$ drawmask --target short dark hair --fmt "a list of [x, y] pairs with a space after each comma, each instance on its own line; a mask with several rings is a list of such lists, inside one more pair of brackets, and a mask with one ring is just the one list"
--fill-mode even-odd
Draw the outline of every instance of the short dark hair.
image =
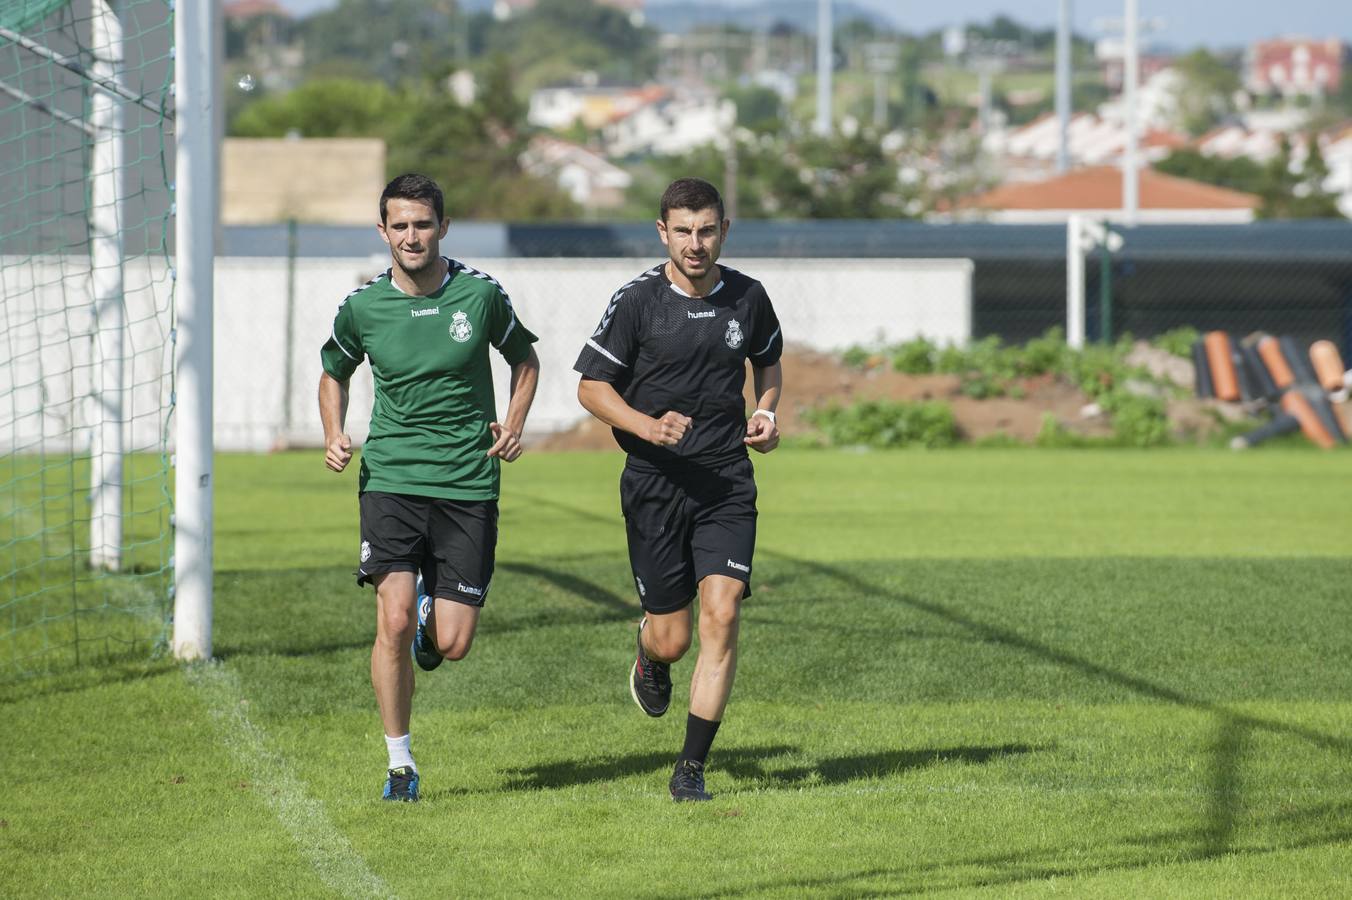
[[387, 201], [391, 199], [399, 199], [423, 201], [430, 201], [434, 209], [439, 224], [444, 218], [444, 196], [436, 182], [424, 175], [413, 173], [406, 173], [395, 178], [386, 185], [380, 197], [380, 214], [382, 223], [387, 221]]
[[682, 178], [671, 183], [662, 194], [660, 205], [660, 219], [666, 223], [670, 209], [682, 209], [697, 211], [716, 207], [720, 223], [726, 216], [723, 201], [716, 187], [707, 181], [697, 178]]

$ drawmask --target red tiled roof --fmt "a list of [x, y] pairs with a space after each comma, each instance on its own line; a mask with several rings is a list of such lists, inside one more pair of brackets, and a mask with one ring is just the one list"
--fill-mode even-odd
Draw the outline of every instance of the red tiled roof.
[[[1118, 167], [1100, 166], [1079, 169], [1049, 180], [1002, 185], [986, 193], [961, 200], [957, 206], [964, 209], [1013, 210], [1116, 209], [1122, 204], [1122, 173]], [[1139, 176], [1139, 208], [1144, 209], [1255, 209], [1262, 203], [1258, 196], [1164, 174], [1144, 168]]]
[[1141, 148], [1166, 148], [1171, 150], [1183, 148], [1189, 146], [1190, 142], [1187, 137], [1170, 131], [1152, 129], [1141, 137]]

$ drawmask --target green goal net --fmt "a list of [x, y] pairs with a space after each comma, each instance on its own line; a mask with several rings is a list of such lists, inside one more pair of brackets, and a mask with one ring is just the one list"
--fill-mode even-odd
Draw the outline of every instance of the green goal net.
[[131, 656], [144, 657], [165, 643], [171, 608], [173, 550], [169, 426], [173, 397], [172, 143], [173, 18], [169, 0], [0, 0], [0, 359], [0, 680]]

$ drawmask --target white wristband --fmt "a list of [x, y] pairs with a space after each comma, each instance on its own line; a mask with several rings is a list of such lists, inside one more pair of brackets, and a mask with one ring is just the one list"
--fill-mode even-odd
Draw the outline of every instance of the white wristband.
[[756, 415], [762, 415], [769, 419], [773, 424], [777, 424], [775, 413], [772, 411], [764, 409], [758, 409], [753, 412], [753, 417]]

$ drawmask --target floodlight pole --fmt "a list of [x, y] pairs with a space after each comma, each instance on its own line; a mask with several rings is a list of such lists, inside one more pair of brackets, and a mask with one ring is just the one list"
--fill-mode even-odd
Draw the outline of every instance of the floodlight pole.
[[1137, 88], [1139, 64], [1139, 21], [1138, 0], [1124, 0], [1124, 40], [1123, 97], [1125, 128], [1125, 144], [1122, 165], [1123, 172], [1122, 191], [1122, 218], [1124, 226], [1133, 227], [1137, 224], [1139, 203], [1139, 183], [1137, 117]]
[[815, 134], [821, 137], [829, 137], [832, 132], [832, 110], [833, 32], [831, 0], [818, 0], [816, 63], [817, 63], [817, 107], [813, 130]]
[[[95, 411], [90, 452], [90, 539], [89, 562], [91, 568], [116, 572], [121, 567], [124, 418], [125, 311], [120, 207], [123, 160], [124, 103], [118, 94], [98, 86], [91, 88], [90, 121], [94, 141], [90, 160], [90, 204], [89, 231], [93, 318], [93, 390]], [[90, 25], [93, 56], [91, 72], [94, 82], [120, 86], [123, 52], [123, 31], [115, 0], [92, 0]]]
[[1056, 172], [1061, 175], [1070, 169], [1069, 146], [1069, 128], [1071, 109], [1071, 10], [1072, 0], [1060, 0], [1056, 44], [1055, 85], [1055, 104], [1059, 137], [1056, 164]]
[[213, 263], [217, 214], [215, 114], [218, 104], [218, 0], [202, 0], [179, 4], [175, 17], [176, 174], [174, 187], [175, 203], [176, 274], [175, 401], [176, 430], [173, 653], [178, 659], [188, 660], [210, 658], [212, 652], [213, 496]]

